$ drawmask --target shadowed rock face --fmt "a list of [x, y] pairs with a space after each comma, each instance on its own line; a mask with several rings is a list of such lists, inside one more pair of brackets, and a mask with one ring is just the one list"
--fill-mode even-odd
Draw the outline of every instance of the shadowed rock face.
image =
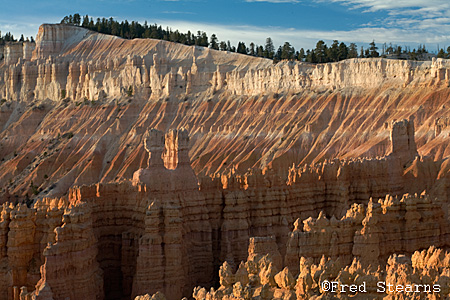
[[[145, 294], [144, 299], [162, 299], [162, 294], [148, 295], [161, 291], [170, 299], [189, 297], [195, 286], [220, 286], [221, 293], [209, 295], [215, 300], [233, 294], [236, 299], [245, 298], [249, 290], [258, 292], [262, 299], [297, 297], [301, 299], [320, 294], [317, 290], [317, 277], [344, 274], [349, 281], [361, 276], [372, 276], [367, 266], [377, 264], [388, 273], [401, 269], [410, 277], [411, 270], [394, 253], [418, 256], [413, 252], [435, 246], [447, 251], [450, 245], [448, 229], [449, 174], [448, 155], [449, 63], [445, 60], [414, 62], [379, 59], [356, 59], [321, 65], [291, 62], [274, 63], [265, 59], [154, 40], [125, 40], [66, 25], [41, 25], [36, 44], [6, 44], [0, 66], [0, 115], [0, 195], [4, 204], [0, 216], [0, 292], [0, 300], [13, 298], [19, 295], [39, 299], [129, 299]], [[448, 266], [443, 263], [438, 275], [426, 269], [427, 276], [445, 283]], [[206, 290], [196, 288], [193, 295], [199, 300], [206, 295]], [[330, 262], [319, 261], [323, 255], [331, 258]], [[27, 201], [30, 207], [16, 202]]]
[[[164, 132], [184, 128], [190, 131], [189, 154], [195, 174], [216, 175], [234, 170], [243, 175], [250, 168], [270, 168], [286, 177], [289, 166], [322, 162], [326, 159], [384, 156], [391, 152], [389, 138], [393, 121], [415, 117], [417, 150], [423, 155], [430, 155], [435, 161], [447, 157], [449, 132], [447, 127], [449, 91], [447, 85], [449, 66], [445, 59], [431, 62], [414, 62], [377, 59], [357, 59], [323, 65], [289, 62], [273, 63], [265, 59], [154, 40], [125, 40], [92, 32], [82, 28], [65, 25], [41, 25], [35, 47], [30, 44], [5, 46], [5, 58], [0, 61], [0, 100], [5, 98], [0, 108], [0, 164], [4, 171], [0, 176], [0, 186], [19, 200], [42, 190], [41, 195], [63, 196], [71, 186], [131, 179], [135, 170], [146, 166], [147, 155], [142, 142], [147, 128], [155, 128]], [[167, 156], [174, 150], [167, 146]]]

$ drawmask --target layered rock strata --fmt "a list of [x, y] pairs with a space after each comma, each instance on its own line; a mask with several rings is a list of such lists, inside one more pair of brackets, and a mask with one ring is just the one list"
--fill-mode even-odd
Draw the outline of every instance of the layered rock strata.
[[[399, 252], [409, 255], [433, 245], [448, 250], [448, 208], [449, 191], [448, 136], [449, 62], [440, 59], [425, 63], [376, 59], [357, 59], [322, 65], [288, 62], [274, 63], [264, 59], [153, 40], [125, 40], [66, 25], [42, 25], [33, 51], [11, 47], [0, 65], [0, 147], [2, 209], [0, 226], [1, 266], [0, 299], [130, 299], [140, 295], [164, 292], [169, 300], [191, 295], [193, 286], [221, 286], [219, 294], [196, 288], [194, 297], [236, 297], [289, 298], [295, 296], [307, 298], [321, 293], [318, 288], [326, 268], [334, 269], [331, 278], [338, 278], [340, 270], [348, 283], [370, 273], [366, 265], [396, 260], [393, 254]], [[447, 264], [441, 263], [439, 273], [422, 267], [416, 267], [420, 282], [446, 280]], [[397, 266], [382, 269], [391, 274], [409, 266]], [[402, 195], [420, 193], [425, 190], [428, 197]], [[349, 264], [353, 258], [358, 259], [360, 268]], [[330, 262], [318, 261], [323, 255], [331, 257]], [[369, 202], [370, 198], [383, 199], [380, 203]], [[161, 299], [162, 293], [146, 298]], [[360, 271], [347, 274], [350, 268]]]
[[[334, 161], [306, 168], [292, 168], [287, 182], [283, 182], [280, 176], [269, 170], [240, 175], [231, 173], [218, 178], [204, 177], [198, 180], [189, 162], [189, 133], [183, 129], [164, 133], [153, 128], [145, 134], [144, 144], [148, 153], [148, 167], [135, 172], [132, 181], [86, 186], [70, 190], [68, 200], [61, 202], [60, 209], [69, 208], [65, 215], [57, 214], [56, 207], [44, 204], [58, 199], [35, 203], [34, 209], [46, 209], [47, 213], [37, 215], [28, 228], [40, 233], [41, 238], [29, 247], [42, 251], [43, 243], [50, 241], [43, 251], [40, 279], [35, 274], [36, 290], [33, 295], [46, 299], [43, 295], [52, 295], [53, 299], [85, 299], [89, 295], [109, 299], [121, 299], [163, 291], [170, 300], [189, 295], [191, 288], [199, 283], [208, 285], [214, 282], [214, 274], [224, 260], [228, 264], [222, 272], [237, 268], [247, 255], [255, 260], [270, 252], [275, 267], [279, 269], [285, 264], [295, 276], [301, 257], [306, 256], [314, 261], [325, 255], [348, 264], [354, 256], [364, 265], [376, 263], [397, 252], [408, 253], [434, 245], [444, 248], [449, 246], [448, 222], [440, 204], [432, 202], [428, 197], [407, 196], [400, 198], [389, 196], [377, 203], [370, 202], [365, 206], [371, 196], [393, 191], [399, 193], [403, 190], [403, 163], [408, 157], [403, 150], [395, 150], [386, 158], [348, 162]], [[306, 219], [302, 229], [296, 217], [316, 215], [320, 210], [344, 215], [341, 220], [329, 219], [321, 212], [318, 219]], [[50, 221], [46, 224], [64, 224], [54, 230], [56, 234], [51, 235], [48, 227], [35, 230], [33, 224], [43, 224], [44, 217]], [[402, 145], [404, 132], [392, 135], [393, 142]], [[417, 163], [416, 152], [408, 151], [410, 159]], [[83, 272], [82, 277], [73, 284], [65, 285]], [[408, 121], [401, 121], [394, 126], [410, 126]], [[80, 269], [68, 269], [70, 265], [84, 266]], [[350, 211], [345, 209], [350, 203], [354, 203]], [[22, 271], [21, 279], [30, 274]], [[81, 235], [83, 243], [75, 242]], [[378, 170], [378, 175], [366, 170]], [[266, 238], [249, 238], [253, 236], [266, 236]], [[19, 272], [24, 268], [17, 262]], [[295, 220], [294, 231], [289, 232]], [[81, 278], [90, 278], [88, 284]], [[83, 292], [75, 292], [82, 287]]]
[[[146, 153], [142, 143], [146, 128], [156, 128], [164, 132], [186, 128], [191, 132], [190, 155], [195, 173], [213, 176], [234, 170], [243, 175], [250, 168], [262, 169], [271, 168], [286, 177], [289, 166], [321, 162], [335, 158], [384, 157], [391, 151], [389, 140], [393, 120], [415, 118], [418, 151], [438, 162], [450, 153], [447, 147], [449, 134], [446, 120], [449, 114], [447, 81], [449, 68], [448, 61], [439, 59], [429, 62], [414, 62], [378, 59], [357, 59], [323, 65], [289, 62], [273, 63], [265, 59], [154, 40], [126, 40], [96, 33], [74, 26], [45, 24], [40, 27], [32, 57], [30, 53], [34, 46], [29, 43], [8, 46], [9, 55], [0, 61], [0, 165], [5, 171], [0, 177], [2, 200], [8, 200], [5, 190], [21, 199], [39, 192], [41, 196], [63, 196], [71, 186], [132, 179], [133, 171], [146, 166]], [[169, 137], [166, 155], [173, 156]], [[176, 162], [170, 162], [169, 170], [173, 168]]]
[[370, 201], [368, 206], [353, 204], [352, 208], [348, 210], [345, 216], [339, 220], [333, 216], [329, 219], [321, 212], [317, 219], [309, 218], [302, 222], [298, 219], [294, 224], [294, 229], [291, 233], [288, 241], [285, 262], [294, 275], [298, 272], [299, 263], [302, 257], [309, 257], [317, 262], [324, 256], [339, 259], [344, 264], [350, 264], [353, 258], [357, 258], [364, 266], [370, 265], [377, 265], [384, 261], [391, 255], [395, 253], [402, 253], [411, 256], [415, 250], [426, 248], [431, 245], [447, 249], [450, 245], [449, 221], [445, 216], [441, 207], [432, 201], [428, 195], [417, 196], [405, 195], [401, 198], [387, 195], [385, 199], [381, 199], [376, 203]]

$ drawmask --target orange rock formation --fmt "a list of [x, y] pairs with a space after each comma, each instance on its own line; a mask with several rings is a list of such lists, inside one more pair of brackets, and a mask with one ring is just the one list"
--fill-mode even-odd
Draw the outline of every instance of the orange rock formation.
[[[45, 299], [178, 299], [191, 296], [194, 286], [220, 286], [219, 290], [194, 289], [195, 299], [241, 299], [260, 295], [260, 299], [330, 297], [318, 288], [325, 277], [345, 283], [380, 280], [448, 284], [448, 254], [443, 254], [450, 246], [449, 218], [450, 177], [448, 137], [450, 63], [440, 59], [428, 63], [377, 59], [354, 59], [336, 63], [316, 65], [292, 62], [273, 63], [265, 59], [148, 39], [125, 40], [92, 32], [79, 27], [47, 24], [41, 26], [35, 43], [5, 44], [0, 61], [0, 179], [2, 209], [0, 216], [0, 278], [0, 300]], [[448, 296], [448, 288], [438, 294]]]

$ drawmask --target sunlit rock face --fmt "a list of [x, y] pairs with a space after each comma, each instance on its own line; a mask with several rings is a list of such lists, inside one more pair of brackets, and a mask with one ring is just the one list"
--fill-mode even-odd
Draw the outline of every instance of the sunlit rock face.
[[[7, 44], [0, 51], [0, 198], [2, 205], [0, 224], [0, 299], [165, 299], [179, 299], [192, 296], [196, 299], [236, 299], [261, 298], [306, 299], [323, 294], [318, 288], [321, 278], [335, 279], [347, 285], [354, 281], [396, 280], [400, 283], [448, 284], [449, 214], [449, 80], [450, 62], [440, 59], [428, 63], [379, 59], [355, 59], [319, 65], [284, 61], [275, 64], [266, 59], [149, 39], [126, 40], [67, 25], [41, 25], [35, 43]], [[438, 296], [448, 296], [448, 288]]]

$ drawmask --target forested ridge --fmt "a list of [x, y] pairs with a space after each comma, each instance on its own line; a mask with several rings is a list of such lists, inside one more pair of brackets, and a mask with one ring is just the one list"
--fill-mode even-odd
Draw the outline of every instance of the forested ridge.
[[[142, 25], [138, 22], [125, 20], [120, 22], [112, 18], [99, 18], [95, 20], [87, 15], [83, 17], [77, 14], [66, 16], [60, 22], [66, 24], [83, 27], [100, 33], [118, 36], [126, 39], [141, 38], [150, 38], [174, 42], [189, 45], [195, 45], [223, 51], [227, 51], [271, 59], [275, 62], [282, 60], [295, 60], [313, 63], [335, 62], [351, 58], [388, 57], [400, 59], [421, 60], [427, 60], [436, 55], [430, 54], [424, 45], [419, 45], [417, 49], [412, 50], [407, 46], [402, 46], [385, 43], [378, 47], [373, 39], [368, 48], [359, 47], [354, 43], [346, 44], [335, 39], [329, 46], [322, 40], [317, 41], [315, 49], [307, 49], [301, 48], [297, 51], [288, 41], [276, 48], [270, 36], [266, 39], [264, 45], [258, 45], [252, 42], [247, 45], [243, 42], [239, 41], [235, 47], [230, 41], [220, 41], [217, 35], [213, 33], [209, 37], [206, 32], [200, 31], [183, 33], [168, 27], [164, 28], [160, 25], [150, 24], [146, 21]], [[18, 42], [10, 32], [2, 36], [0, 31], [0, 45], [9, 42]], [[450, 47], [445, 51], [441, 48], [437, 54], [438, 58], [450, 58]], [[33, 42], [33, 36], [30, 40], [22, 35], [19, 42], [29, 41]]]

